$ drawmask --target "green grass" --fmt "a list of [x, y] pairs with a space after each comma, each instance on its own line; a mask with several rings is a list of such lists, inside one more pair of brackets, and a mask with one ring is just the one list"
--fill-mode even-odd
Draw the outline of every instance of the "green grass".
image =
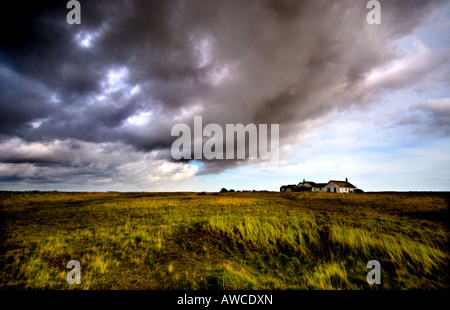
[[[2, 229], [0, 249], [0, 289], [269, 289], [449, 289], [448, 194], [400, 193], [356, 194], [250, 192], [198, 195], [194, 193], [74, 193], [52, 192], [0, 192], [0, 210]], [[365, 267], [369, 260], [379, 260], [382, 270], [382, 285], [369, 285], [365, 279], [369, 270]], [[81, 285], [68, 285], [66, 263], [71, 260], [78, 260], [81, 265]]]

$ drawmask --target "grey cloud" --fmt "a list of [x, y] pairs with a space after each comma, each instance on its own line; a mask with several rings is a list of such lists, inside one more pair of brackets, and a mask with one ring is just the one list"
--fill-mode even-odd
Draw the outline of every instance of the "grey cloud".
[[393, 126], [397, 128], [400, 126], [415, 133], [423, 136], [436, 135], [440, 135], [445, 137], [450, 135], [450, 98], [441, 98], [437, 99], [429, 99], [410, 107], [408, 113], [400, 116], [397, 122]]
[[450, 135], [450, 98], [442, 98], [438, 99], [431, 99], [424, 102], [417, 106], [416, 109], [425, 113], [426, 117], [425, 121], [427, 124], [426, 128], [430, 131], [434, 133], [435, 132], [448, 136]]
[[163, 159], [158, 158], [158, 154], [154, 152], [149, 153], [136, 151], [131, 147], [118, 143], [91, 143], [72, 141], [57, 141], [45, 143], [27, 142], [17, 139], [11, 139], [0, 143], [0, 185], [19, 181], [37, 185], [41, 184], [44, 188], [47, 184], [63, 183], [68, 180], [74, 185], [83, 187], [92, 190], [89, 186], [105, 185], [116, 188], [137, 188], [128, 186], [148, 187], [161, 186], [167, 183], [184, 180], [197, 173], [197, 167], [190, 165], [184, 165], [177, 163], [171, 163]]
[[20, 133], [20, 128], [30, 128], [30, 122], [36, 119], [44, 118], [52, 114], [56, 105], [52, 100], [52, 95], [50, 91], [36, 80], [22, 77], [5, 68], [0, 66], [0, 107], [0, 135], [12, 135]]
[[[380, 84], [367, 88], [363, 80], [370, 71], [398, 57], [393, 41], [411, 33], [426, 21], [428, 16], [446, 1], [383, 1], [382, 24], [378, 26], [367, 25], [365, 1], [295, 1], [291, 0], [239, 1], [129, 1], [113, 0], [82, 2], [82, 25], [68, 25], [65, 21], [65, 2], [53, 1], [49, 7], [41, 3], [31, 5], [24, 17], [20, 18], [22, 7], [16, 6], [14, 27], [18, 29], [17, 35], [8, 34], [0, 47], [0, 64], [16, 76], [14, 81], [0, 74], [0, 89], [5, 91], [0, 102], [1, 133], [5, 139], [17, 137], [26, 141], [76, 140], [97, 143], [121, 143], [125, 151], [130, 146], [141, 152], [159, 151], [158, 156], [172, 161], [169, 150], [174, 139], [170, 135], [170, 129], [177, 121], [192, 124], [192, 113], [202, 114], [204, 123], [281, 124], [281, 142], [290, 141], [299, 131], [308, 129], [306, 121], [324, 116], [333, 109], [344, 109], [352, 105], [369, 104], [386, 89], [414, 83], [420, 76], [437, 67], [441, 60], [426, 65], [408, 78], [394, 77], [389, 84]], [[221, 161], [204, 161], [203, 173], [216, 173], [246, 162], [225, 160]], [[105, 83], [111, 70], [125, 67], [128, 73], [116, 90], [109, 90]], [[144, 112], [150, 112], [149, 120], [135, 125], [127, 123], [127, 119]], [[92, 35], [88, 46], [83, 46], [80, 41], [84, 35]], [[30, 122], [43, 119], [40, 126], [30, 127]], [[39, 158], [30, 154], [29, 162], [38, 162]], [[131, 90], [137, 85], [140, 90], [131, 95]], [[36, 81], [25, 86], [22, 81]]]

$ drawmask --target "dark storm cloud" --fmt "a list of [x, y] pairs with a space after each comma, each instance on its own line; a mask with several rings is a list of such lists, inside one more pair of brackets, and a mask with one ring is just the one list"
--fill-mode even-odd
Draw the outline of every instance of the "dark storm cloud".
[[20, 128], [29, 127], [28, 123], [33, 120], [46, 117], [51, 114], [54, 106], [51, 101], [49, 90], [39, 83], [39, 81], [20, 76], [4, 67], [0, 67], [0, 120], [0, 133], [3, 135], [14, 135], [20, 133]]
[[[160, 150], [159, 155], [171, 160], [169, 149], [174, 139], [170, 135], [171, 126], [179, 122], [192, 124], [193, 115], [202, 115], [204, 123], [280, 124], [281, 142], [307, 129], [306, 121], [319, 118], [334, 109], [344, 109], [352, 105], [369, 104], [389, 84], [365, 89], [364, 80], [370, 71], [397, 57], [393, 41], [413, 32], [443, 1], [382, 1], [382, 25], [371, 26], [366, 23], [366, 1], [296, 1], [292, 0], [230, 1], [81, 1], [82, 25], [67, 25], [65, 1], [54, 1], [49, 5], [38, 2], [17, 5], [5, 12], [1, 27], [7, 30], [0, 46], [0, 86], [1, 94], [0, 129], [4, 139], [16, 137], [29, 142], [72, 139], [97, 143], [121, 143], [142, 151]], [[203, 172], [216, 172], [244, 162], [216, 161], [204, 163]], [[38, 162], [40, 157], [31, 155], [16, 161]], [[12, 153], [3, 159], [10, 162], [15, 159]], [[413, 80], [424, 72], [420, 71], [408, 79]], [[140, 115], [146, 115], [147, 119], [139, 120]]]

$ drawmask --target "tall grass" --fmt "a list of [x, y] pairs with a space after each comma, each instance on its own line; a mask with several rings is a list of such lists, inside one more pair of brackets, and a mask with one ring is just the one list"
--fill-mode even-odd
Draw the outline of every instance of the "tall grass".
[[[232, 193], [200, 196], [193, 193], [71, 193], [49, 192], [0, 192], [0, 210], [2, 229], [0, 252], [0, 288], [50, 289], [411, 289], [440, 289], [449, 287], [448, 206], [449, 197], [445, 194], [417, 194], [411, 193], [354, 195], [319, 193]], [[367, 261], [377, 259], [382, 266], [382, 285], [369, 285], [366, 281]], [[68, 285], [66, 263], [74, 259], [81, 263], [81, 285]]]

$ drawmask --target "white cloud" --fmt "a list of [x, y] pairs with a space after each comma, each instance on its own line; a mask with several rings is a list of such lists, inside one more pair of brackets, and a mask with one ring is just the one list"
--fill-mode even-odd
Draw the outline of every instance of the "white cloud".
[[405, 87], [421, 85], [419, 87], [435, 88], [443, 85], [448, 79], [447, 73], [449, 68], [450, 56], [449, 49], [436, 50], [432, 50], [416, 37], [405, 39], [398, 42], [400, 56], [390, 62], [372, 70], [367, 74], [364, 85], [363, 91], [370, 92], [376, 92], [381, 90], [398, 89]]
[[439, 114], [442, 113], [442, 114], [446, 114], [448, 115], [450, 111], [450, 98], [442, 98], [438, 99], [431, 99], [427, 100], [420, 105], [420, 107], [427, 109], [432, 110]]
[[158, 150], [147, 153], [135, 151], [131, 147], [115, 143], [103, 143], [99, 144], [79, 141], [61, 141], [57, 140], [47, 143], [27, 142], [14, 138], [0, 143], [0, 178], [4, 180], [21, 179], [22, 184], [39, 185], [39, 181], [46, 181], [42, 186], [60, 183], [68, 184], [86, 190], [96, 190], [99, 186], [103, 190], [113, 189], [126, 190], [152, 190], [156, 188], [169, 190], [196, 175], [199, 167], [185, 163], [175, 163], [162, 159], [158, 159]]
[[211, 40], [207, 39], [207, 38], [200, 39], [197, 45], [195, 45], [198, 59], [198, 65], [199, 67], [203, 67], [209, 64], [212, 59], [212, 45]]
[[153, 114], [153, 112], [151, 111], [142, 111], [127, 118], [126, 122], [132, 125], [136, 126], [140, 126], [145, 124], [150, 121]]
[[197, 102], [188, 106], [182, 107], [181, 107], [178, 112], [173, 118], [174, 121], [185, 123], [192, 121], [194, 116], [201, 115], [204, 108], [202, 104], [203, 103]]
[[106, 23], [103, 23], [97, 30], [93, 30], [89, 31], [85, 30], [80, 31], [75, 34], [74, 39], [78, 46], [84, 49], [89, 49], [93, 48], [96, 41], [100, 39], [103, 34], [104, 34], [108, 27]]

